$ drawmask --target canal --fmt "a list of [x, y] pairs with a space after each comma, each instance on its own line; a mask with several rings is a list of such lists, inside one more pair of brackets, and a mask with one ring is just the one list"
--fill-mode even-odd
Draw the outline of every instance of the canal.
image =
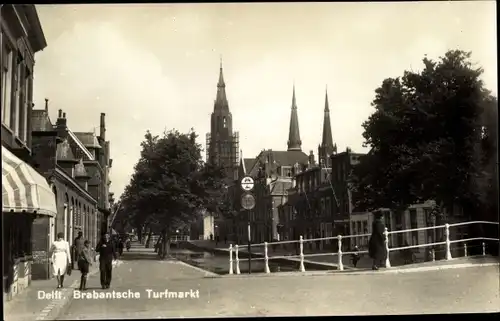
[[[171, 256], [183, 262], [196, 267], [221, 275], [229, 274], [229, 258], [227, 254], [212, 253], [203, 251], [198, 251], [191, 249], [185, 249], [172, 247], [171, 250]], [[283, 262], [278, 263], [271, 260], [269, 263], [270, 272], [284, 272], [299, 271], [298, 263], [294, 262], [283, 264]], [[264, 260], [260, 259], [252, 259], [251, 264], [251, 273], [265, 273], [265, 267]], [[247, 257], [240, 259], [240, 273], [248, 273], [249, 270]], [[236, 264], [234, 262], [234, 272], [236, 268]]]

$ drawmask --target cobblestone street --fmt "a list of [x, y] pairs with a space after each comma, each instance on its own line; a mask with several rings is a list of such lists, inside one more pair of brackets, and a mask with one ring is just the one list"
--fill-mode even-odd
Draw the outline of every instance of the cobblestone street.
[[[127, 318], [190, 317], [231, 316], [264, 316], [291, 315], [305, 316], [317, 315], [388, 314], [474, 312], [499, 311], [500, 303], [499, 292], [498, 267], [486, 267], [400, 274], [386, 274], [305, 276], [301, 275], [260, 277], [243, 275], [229, 278], [209, 276], [206, 272], [176, 261], [155, 261], [152, 255], [142, 259], [127, 260], [127, 252], [124, 257], [124, 263], [115, 269], [111, 290], [100, 290], [98, 277], [91, 278], [88, 293], [95, 291], [97, 296], [107, 292], [139, 292], [138, 297], [129, 299], [72, 299], [57, 319], [66, 320]], [[167, 291], [179, 297], [148, 298], [148, 290], [159, 293]]]

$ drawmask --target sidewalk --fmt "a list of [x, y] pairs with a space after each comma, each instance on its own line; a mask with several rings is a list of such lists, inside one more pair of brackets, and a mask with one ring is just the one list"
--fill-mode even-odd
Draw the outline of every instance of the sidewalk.
[[[78, 270], [73, 270], [70, 276], [66, 275], [64, 282], [64, 289], [56, 291], [57, 282], [55, 277], [49, 280], [34, 280], [22, 293], [15, 297], [10, 301], [4, 301], [4, 319], [11, 321], [22, 321], [43, 320], [50, 314], [57, 313], [64, 304], [72, 295], [72, 291], [79, 286], [81, 274]], [[90, 269], [89, 277], [91, 277], [99, 272], [99, 265], [97, 256], [97, 262], [94, 262]], [[112, 265], [116, 266], [120, 264], [120, 261], [114, 261]], [[49, 297], [42, 297], [45, 293]], [[53, 296], [59, 292], [59, 295]]]

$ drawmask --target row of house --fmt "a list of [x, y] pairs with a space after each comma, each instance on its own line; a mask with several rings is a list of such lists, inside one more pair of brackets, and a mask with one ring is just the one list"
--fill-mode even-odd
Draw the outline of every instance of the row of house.
[[112, 162], [109, 143], [106, 139], [105, 113], [101, 114], [99, 136], [92, 132], [76, 132], [69, 128], [67, 115], [61, 109], [54, 124], [49, 117], [49, 103], [47, 98], [44, 108], [35, 110], [33, 102], [34, 55], [48, 46], [34, 5], [2, 5], [0, 44], [2, 51], [2, 68], [0, 97], [2, 126], [1, 130], [2, 152], [2, 189], [3, 277], [4, 299], [9, 300], [18, 294], [34, 280], [51, 278], [49, 250], [58, 233], [62, 232], [71, 246], [79, 230], [95, 246], [102, 232], [107, 231], [107, 220], [113, 200], [109, 190], [111, 182], [109, 178]]

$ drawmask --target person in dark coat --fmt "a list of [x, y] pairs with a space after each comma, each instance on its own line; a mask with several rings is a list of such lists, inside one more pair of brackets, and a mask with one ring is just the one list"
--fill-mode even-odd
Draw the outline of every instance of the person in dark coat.
[[121, 256], [123, 255], [124, 246], [124, 243], [122, 238], [119, 238], [118, 241], [117, 248], [118, 246], [119, 256]]
[[385, 227], [383, 219], [383, 215], [381, 211], [376, 211], [374, 214], [375, 218], [372, 226], [372, 233], [369, 242], [369, 255], [373, 260], [373, 264], [372, 269], [377, 271], [380, 267], [385, 265], [384, 262], [386, 260], [387, 254], [385, 244], [385, 237], [384, 235]]
[[79, 259], [82, 249], [83, 251], [84, 245], [84, 240], [82, 231], [79, 231], [78, 234], [73, 243], [73, 262], [78, 262], [78, 257]]
[[81, 291], [86, 290], [86, 283], [89, 271], [89, 267], [91, 266], [93, 261], [92, 258], [90, 247], [90, 243], [87, 239], [84, 242], [84, 247], [82, 251], [81, 250], [80, 255], [78, 259], [78, 265], [79, 269], [81, 272], [81, 278], [79, 290]]
[[113, 259], [117, 260], [117, 256], [115, 248], [114, 243], [110, 238], [110, 234], [105, 234], [103, 238], [96, 247], [96, 252], [100, 254], [99, 260], [100, 278], [102, 289], [108, 289], [110, 286], [112, 275], [112, 263]]

